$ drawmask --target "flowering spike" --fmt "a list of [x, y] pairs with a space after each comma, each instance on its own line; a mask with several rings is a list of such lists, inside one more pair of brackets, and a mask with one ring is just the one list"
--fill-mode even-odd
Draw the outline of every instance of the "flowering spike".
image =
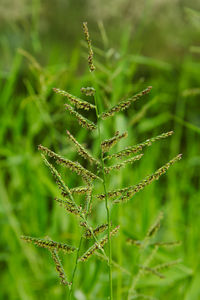
[[118, 142], [123, 138], [125, 138], [129, 135], [127, 134], [129, 133], [125, 132], [120, 135], [119, 132], [118, 130], [113, 137], [111, 139], [105, 140], [101, 143], [102, 152], [104, 153], [108, 151]]
[[[154, 180], [158, 180], [160, 176], [166, 173], [166, 172], [169, 168], [172, 165], [176, 162], [180, 160], [182, 156], [183, 155], [179, 154], [171, 160], [166, 164], [157, 170], [156, 172], [142, 180], [139, 184], [120, 189], [115, 190], [107, 193], [108, 197], [113, 198], [120, 196], [121, 197], [113, 202], [116, 203], [120, 203], [128, 200], [134, 195], [141, 190], [146, 186], [153, 182]], [[99, 194], [95, 196], [100, 200], [105, 198], [105, 194]]]
[[95, 124], [89, 120], [84, 117], [73, 109], [74, 108], [67, 104], [65, 104], [65, 107], [70, 113], [71, 114], [76, 117], [78, 121], [81, 126], [90, 130], [95, 130], [97, 128]]
[[96, 165], [100, 165], [100, 162], [89, 153], [88, 150], [85, 149], [74, 137], [68, 130], [66, 131], [69, 138], [74, 144], [77, 149], [78, 153], [85, 159], [90, 161], [91, 163], [95, 163]]
[[44, 162], [50, 170], [52, 174], [55, 179], [56, 183], [58, 184], [58, 188], [61, 190], [61, 194], [64, 196], [69, 196], [70, 198], [71, 194], [71, 193], [69, 189], [64, 182], [61, 177], [57, 170], [54, 168], [52, 164], [51, 165], [42, 153], [42, 157]]
[[87, 96], [93, 96], [95, 93], [96, 92], [94, 88], [92, 87], [82, 87], [81, 90], [81, 92]]
[[71, 188], [70, 191], [72, 194], [83, 194], [87, 193], [88, 189], [89, 189], [87, 185], [86, 187], [82, 186], [84, 187], [80, 186], [79, 187]]
[[80, 206], [74, 205], [76, 204], [71, 201], [67, 199], [68, 200], [64, 200], [57, 198], [54, 199], [59, 203], [59, 205], [65, 208], [66, 210], [67, 211], [73, 214], [78, 215], [80, 216], [82, 208]]
[[[97, 226], [93, 231], [94, 235], [96, 236], [101, 233], [103, 232], [108, 228], [108, 224], [104, 224]], [[90, 239], [94, 237], [93, 236], [90, 230], [88, 228], [87, 230], [84, 235], [84, 236], [86, 239]]]
[[70, 286], [72, 283], [67, 281], [66, 278], [65, 272], [64, 270], [58, 254], [56, 250], [51, 250], [52, 257], [56, 267], [56, 269], [59, 275], [61, 284]]
[[149, 87], [137, 94], [126, 100], [121, 102], [114, 106], [106, 112], [102, 113], [101, 116], [102, 119], [107, 119], [105, 118], [111, 117], [116, 113], [124, 110], [128, 108], [131, 104], [133, 102], [137, 100], [144, 95], [149, 93], [152, 87], [150, 85]]
[[73, 104], [79, 109], [89, 110], [90, 109], [95, 109], [95, 107], [92, 103], [91, 105], [90, 103], [79, 98], [74, 96], [67, 92], [63, 90], [61, 90], [57, 88], [53, 88], [53, 90], [55, 93], [68, 98], [69, 101]]
[[86, 41], [88, 45], [88, 52], [89, 50], [88, 59], [88, 63], [90, 71], [93, 72], [95, 69], [95, 67], [93, 63], [93, 52], [91, 44], [91, 42], [88, 29], [87, 24], [87, 22], [83, 22], [83, 29], [85, 36]]
[[100, 178], [88, 170], [83, 167], [80, 163], [71, 161], [71, 160], [64, 158], [46, 147], [40, 145], [39, 144], [38, 149], [42, 151], [47, 155], [55, 159], [57, 163], [61, 164], [65, 166], [82, 177], [86, 182], [97, 179], [102, 179]]
[[[89, 248], [79, 259], [79, 261], [83, 261], [83, 262], [89, 259], [95, 252], [96, 251], [99, 249], [99, 246], [103, 247], [108, 241], [108, 237], [107, 235], [99, 241], [99, 245], [96, 243]], [[117, 234], [118, 231], [120, 226], [118, 226], [114, 228], [110, 233], [110, 237], [111, 237], [116, 234]]]
[[153, 142], [154, 142], [161, 139], [166, 138], [172, 135], [173, 133], [173, 131], [169, 131], [171, 132], [164, 133], [162, 134], [147, 140], [139, 144], [132, 146], [126, 148], [118, 152], [111, 155], [105, 157], [104, 159], [121, 158], [127, 156], [129, 156], [140, 151], [146, 146], [151, 146]]
[[57, 251], [61, 250], [67, 253], [71, 253], [78, 249], [75, 249], [77, 248], [68, 245], [64, 243], [56, 242], [48, 239], [44, 239], [32, 237], [26, 236], [20, 236], [22, 237], [20, 238], [29, 243], [33, 243], [35, 245], [43, 248], [47, 248], [49, 250], [57, 250]]
[[138, 155], [122, 162], [123, 163], [116, 164], [110, 167], [105, 167], [104, 169], [105, 173], [109, 174], [112, 170], [116, 170], [117, 168], [117, 170], [121, 169], [121, 168], [126, 166], [127, 164], [131, 164], [140, 159], [142, 159], [140, 158], [144, 155], [143, 154], [139, 154], [141, 155]]

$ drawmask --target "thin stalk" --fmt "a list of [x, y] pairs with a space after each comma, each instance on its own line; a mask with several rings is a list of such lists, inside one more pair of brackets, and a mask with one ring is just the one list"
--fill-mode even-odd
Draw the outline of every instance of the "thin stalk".
[[[73, 293], [74, 280], [78, 265], [78, 260], [81, 247], [82, 246], [83, 236], [81, 236], [79, 243], [79, 245], [77, 251], [76, 259], [74, 268], [72, 276], [72, 283], [70, 289], [69, 296], [69, 300], [71, 300], [71, 297]], [[86, 225], [86, 228], [90, 230], [97, 244], [99, 244], [97, 239], [93, 232], [92, 228], [89, 226], [87, 221], [89, 206], [90, 208], [90, 203], [92, 200], [92, 194], [91, 197], [89, 204], [88, 202], [87, 212], [86, 210], [86, 216], [83, 215], [85, 214], [81, 214], [82, 219], [83, 219]], [[106, 255], [103, 248], [99, 245], [99, 248], [102, 252], [104, 257], [108, 262], [109, 260]], [[76, 206], [76, 202], [74, 200], [72, 195], [70, 193], [70, 198], [75, 204]]]
[[106, 185], [106, 180], [105, 175], [104, 164], [103, 153], [101, 147], [101, 137], [100, 118], [98, 106], [97, 94], [97, 90], [96, 79], [94, 75], [93, 74], [94, 77], [96, 92], [94, 96], [95, 102], [96, 111], [97, 123], [97, 127], [98, 131], [99, 141], [101, 164], [103, 179], [103, 184], [105, 196], [105, 205], [107, 214], [108, 232], [108, 256], [109, 276], [109, 292], [110, 300], [113, 300], [113, 296], [112, 279], [112, 255], [111, 240], [110, 235], [111, 227], [110, 212], [108, 204], [108, 197]]

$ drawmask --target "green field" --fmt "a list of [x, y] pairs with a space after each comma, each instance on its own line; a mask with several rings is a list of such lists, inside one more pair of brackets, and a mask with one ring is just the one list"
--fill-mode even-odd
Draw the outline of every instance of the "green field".
[[[93, 44], [94, 57], [101, 112], [151, 85], [152, 91], [133, 104], [125, 113], [119, 113], [113, 118], [105, 120], [102, 125], [102, 139], [111, 138], [118, 129], [121, 133], [127, 130], [129, 135], [113, 148], [112, 153], [165, 132], [173, 130], [174, 134], [145, 148], [141, 160], [119, 171], [113, 171], [107, 184], [109, 190], [136, 184], [180, 153], [184, 154], [182, 160], [171, 167], [166, 174], [137, 194], [126, 204], [113, 206], [111, 217], [113, 226], [120, 224], [120, 233], [112, 239], [113, 275], [113, 300], [125, 300], [132, 281], [144, 257], [139, 256], [140, 248], [127, 245], [127, 238], [142, 240], [162, 210], [164, 217], [155, 241], [182, 241], [180, 246], [169, 248], [161, 247], [154, 258], [153, 265], [181, 259], [179, 263], [161, 273], [166, 277], [162, 279], [148, 272], [138, 280], [136, 289], [138, 293], [149, 296], [142, 299], [179, 300], [200, 300], [200, 241], [199, 237], [200, 215], [200, 192], [199, 188], [200, 146], [200, 46], [199, 42], [200, 24], [200, 6], [198, 1], [136, 1], [132, 4], [125, 0], [114, 2], [96, 1], [96, 6], [90, 1], [59, 1], [54, 5], [54, 1], [9, 1], [0, 3], [0, 16], [2, 20], [0, 28], [1, 69], [0, 76], [0, 218], [1, 225], [0, 246], [0, 299], [18, 299], [22, 300], [45, 299], [68, 299], [68, 288], [61, 286], [49, 251], [25, 243], [19, 237], [26, 235], [43, 238], [48, 237], [78, 247], [82, 230], [76, 216], [69, 214], [53, 200], [59, 196], [59, 191], [37, 148], [40, 143], [67, 158], [81, 163], [88, 169], [90, 164], [78, 156], [72, 144], [67, 138], [66, 129], [73, 133], [79, 142], [87, 146], [96, 158], [100, 155], [97, 132], [89, 132], [78, 125], [74, 118], [67, 113], [64, 107], [66, 99], [52, 92], [52, 88], [56, 87], [88, 100], [80, 91], [80, 87], [93, 86], [92, 77], [87, 64], [87, 49], [82, 30], [82, 22], [87, 20]], [[105, 261], [95, 255], [84, 263], [79, 263], [74, 282], [74, 299], [80, 300], [109, 299], [108, 265]], [[105, 203], [93, 199], [93, 210], [88, 222], [94, 227], [106, 222]], [[67, 278], [71, 281], [76, 255], [61, 255]], [[83, 184], [75, 174], [58, 167], [65, 181], [70, 188]], [[83, 115], [95, 122], [95, 116], [91, 111]], [[103, 193], [103, 187], [98, 183], [95, 187], [95, 193]], [[84, 241], [81, 254], [93, 243]], [[107, 254], [108, 246], [104, 246]]]

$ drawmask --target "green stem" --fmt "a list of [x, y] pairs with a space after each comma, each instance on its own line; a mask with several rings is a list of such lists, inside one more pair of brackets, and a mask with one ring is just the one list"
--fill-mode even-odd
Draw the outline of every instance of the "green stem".
[[[104, 164], [103, 153], [101, 147], [101, 135], [100, 122], [100, 118], [98, 106], [97, 93], [97, 88], [96, 79], [95, 81], [95, 86], [96, 92], [94, 97], [95, 99], [96, 114], [97, 120], [97, 124], [99, 139], [99, 146], [101, 153], [101, 163], [103, 179], [103, 184], [105, 196], [105, 205], [107, 214], [108, 232], [108, 255], [109, 275], [109, 294], [110, 298], [108, 299], [112, 300], [113, 298], [112, 278], [112, 253], [111, 242], [110, 233], [111, 229], [110, 212], [108, 204], [108, 197], [106, 185], [106, 180], [105, 175]], [[93, 77], [94, 79], [96, 78], [94, 77]]]
[[78, 264], [78, 260], [81, 247], [83, 238], [82, 235], [79, 242], [79, 244], [76, 257], [75, 266], [73, 272], [72, 278], [72, 282], [69, 294], [69, 300], [70, 300], [73, 293], [74, 279], [77, 269]]

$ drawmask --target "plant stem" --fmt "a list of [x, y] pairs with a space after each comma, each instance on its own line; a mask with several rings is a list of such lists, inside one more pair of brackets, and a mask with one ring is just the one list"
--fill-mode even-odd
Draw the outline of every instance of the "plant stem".
[[77, 270], [78, 262], [78, 261], [80, 250], [82, 243], [83, 237], [81, 236], [79, 243], [79, 244], [76, 257], [75, 266], [73, 272], [72, 279], [72, 283], [69, 294], [69, 300], [70, 300], [73, 293], [74, 278]]
[[97, 90], [98, 88], [96, 82], [95, 77], [93, 77], [95, 82], [95, 86], [96, 92], [94, 96], [95, 102], [96, 111], [97, 123], [98, 132], [99, 140], [99, 145], [101, 156], [101, 164], [103, 179], [103, 184], [105, 196], [105, 205], [107, 214], [108, 232], [108, 255], [109, 275], [109, 300], [113, 300], [113, 296], [112, 279], [112, 253], [111, 242], [110, 233], [111, 229], [110, 212], [108, 204], [108, 197], [106, 185], [106, 180], [105, 175], [104, 164], [103, 153], [101, 147], [101, 136], [100, 119], [98, 105], [98, 100], [96, 95], [98, 94]]

